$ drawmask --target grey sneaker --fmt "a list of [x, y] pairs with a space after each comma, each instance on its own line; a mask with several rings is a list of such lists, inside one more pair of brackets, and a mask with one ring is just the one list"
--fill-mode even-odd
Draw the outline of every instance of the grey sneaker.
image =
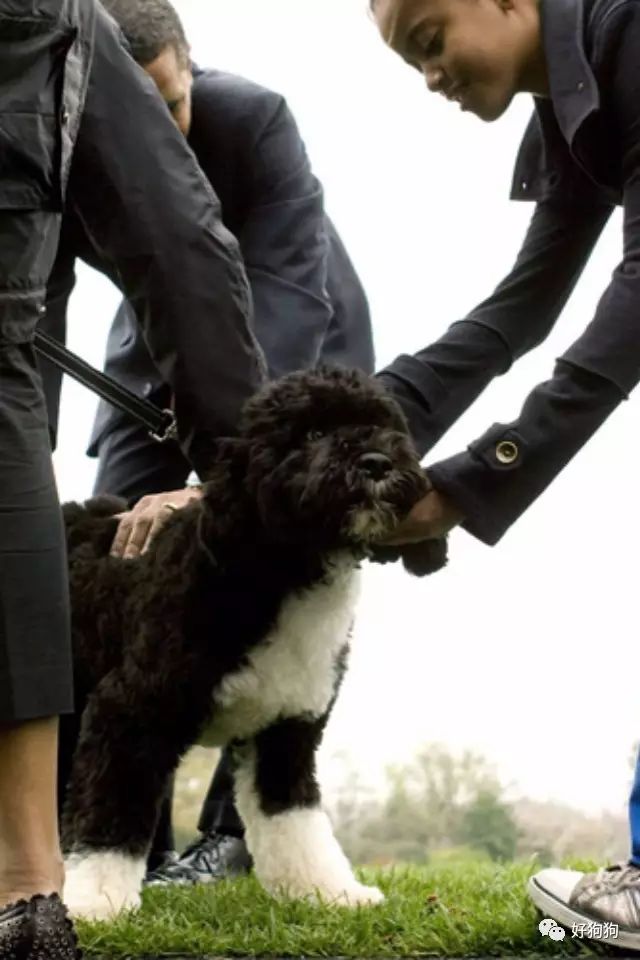
[[146, 869], [147, 875], [153, 873], [160, 868], [177, 862], [179, 858], [179, 854], [174, 850], [165, 850], [167, 851], [154, 852], [150, 853], [147, 862]]
[[248, 874], [252, 866], [252, 860], [244, 839], [211, 832], [203, 835], [188, 847], [178, 859], [168, 861], [153, 871], [148, 873], [145, 882], [145, 886], [156, 886], [206, 884], [215, 882], [219, 880]]
[[529, 879], [527, 890], [529, 895], [541, 912], [566, 928], [576, 937], [606, 944], [610, 948], [640, 950], [640, 868], [628, 863], [622, 863], [587, 874], [576, 871], [553, 868], [544, 869]]

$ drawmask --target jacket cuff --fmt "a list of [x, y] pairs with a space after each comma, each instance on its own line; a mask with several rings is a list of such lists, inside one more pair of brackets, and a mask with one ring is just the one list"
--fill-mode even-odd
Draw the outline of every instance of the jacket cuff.
[[428, 467], [427, 474], [435, 489], [447, 496], [465, 517], [461, 527], [487, 545], [494, 546], [529, 505], [544, 490], [544, 485], [537, 482], [534, 473], [527, 476], [521, 472], [527, 465], [527, 445], [517, 431], [496, 423], [464, 452]]

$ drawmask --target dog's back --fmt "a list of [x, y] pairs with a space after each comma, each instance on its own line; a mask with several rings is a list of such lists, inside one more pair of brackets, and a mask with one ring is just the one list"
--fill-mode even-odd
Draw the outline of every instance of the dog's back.
[[127, 502], [120, 498], [104, 495], [89, 500], [82, 504], [75, 502], [66, 503], [62, 506], [70, 562], [73, 562], [73, 554], [83, 546], [93, 557], [106, 556], [109, 552], [118, 523], [116, 516], [127, 509]]

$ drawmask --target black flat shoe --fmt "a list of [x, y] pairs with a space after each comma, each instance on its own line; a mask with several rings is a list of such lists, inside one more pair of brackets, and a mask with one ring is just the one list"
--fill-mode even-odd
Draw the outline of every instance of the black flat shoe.
[[81, 960], [82, 953], [78, 946], [75, 930], [65, 907], [57, 894], [47, 896], [37, 895], [28, 900], [21, 900], [0, 910], [0, 960]]

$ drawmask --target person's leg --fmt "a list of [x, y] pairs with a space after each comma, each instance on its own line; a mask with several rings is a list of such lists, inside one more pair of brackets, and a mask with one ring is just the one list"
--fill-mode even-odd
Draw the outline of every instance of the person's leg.
[[[58, 715], [73, 709], [68, 597], [63, 528], [51, 460], [48, 421], [32, 344], [57, 246], [61, 217], [51, 212], [60, 209], [88, 72], [95, 5], [71, 0], [33, 0], [22, 21], [16, 3], [0, 0], [0, 120], [11, 148], [3, 151], [0, 193], [0, 957], [46, 957], [50, 960], [73, 960], [79, 956], [75, 934], [60, 899], [64, 877], [58, 834], [56, 791]], [[67, 89], [63, 82], [64, 61], [74, 59], [74, 84]], [[53, 119], [65, 115], [66, 137], [62, 137]]]
[[63, 884], [63, 865], [59, 842], [56, 801], [56, 773], [57, 717], [5, 725], [0, 726], [0, 852], [0, 908], [22, 898], [28, 899], [36, 894], [61, 893]]
[[631, 853], [629, 863], [640, 869], [640, 750], [639, 750], [636, 760], [634, 776], [629, 802], [629, 817], [631, 848]]
[[[35, 329], [37, 300], [32, 318], [17, 317], [5, 275], [0, 280], [0, 794], [0, 956], [32, 956], [28, 951], [49, 957], [75, 958], [77, 950], [75, 936], [60, 900], [64, 877], [58, 834], [56, 788], [58, 716], [73, 709], [67, 574], [63, 527], [51, 461], [47, 418], [30, 337]], [[6, 240], [10, 215], [0, 211], [0, 237]], [[55, 238], [47, 233], [45, 220], [31, 226], [52, 243]]]
[[48, 447], [48, 429], [30, 344], [0, 343], [0, 492], [0, 711], [0, 907], [36, 895], [62, 892], [63, 872], [58, 835], [56, 790], [58, 715], [70, 711], [73, 704], [68, 599], [63, 531]]
[[581, 931], [582, 937], [627, 950], [640, 950], [640, 752], [637, 757], [633, 784], [629, 801], [629, 817], [631, 852], [629, 861], [590, 873], [554, 868], [543, 869], [529, 880], [528, 893], [540, 911], [571, 929], [575, 924]]
[[236, 807], [234, 793], [234, 772], [235, 766], [231, 749], [225, 749], [214, 774], [203, 806], [198, 824], [200, 836], [189, 845], [177, 861], [171, 859], [149, 873], [147, 880], [148, 885], [156, 886], [210, 883], [218, 880], [247, 874], [252, 866], [252, 859], [248, 851], [244, 836], [244, 827]]
[[175, 851], [175, 838], [172, 819], [172, 807], [175, 779], [173, 775], [169, 778], [163, 801], [161, 805], [156, 828], [150, 851], [147, 858], [147, 872], [152, 872], [168, 862], [175, 862], [177, 855]]
[[235, 804], [234, 793], [234, 764], [231, 750], [225, 748], [212, 778], [203, 806], [198, 824], [198, 830], [203, 835], [215, 833], [240, 838], [244, 837], [244, 827]]

